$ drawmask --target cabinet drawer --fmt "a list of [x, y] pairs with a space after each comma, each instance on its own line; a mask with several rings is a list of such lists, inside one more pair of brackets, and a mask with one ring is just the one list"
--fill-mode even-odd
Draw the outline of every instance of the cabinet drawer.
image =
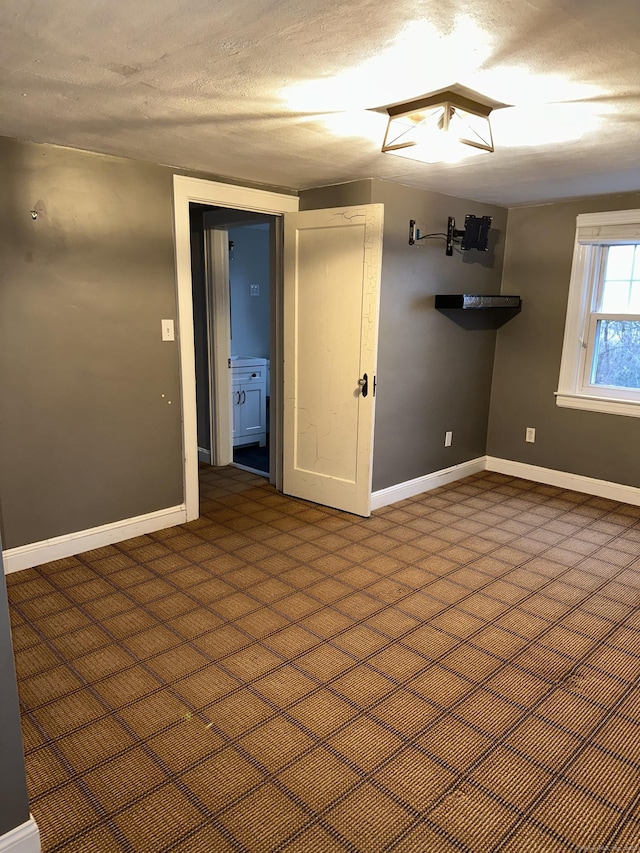
[[260, 383], [265, 383], [266, 379], [266, 370], [262, 367], [256, 368], [232, 368], [232, 380], [233, 384]]

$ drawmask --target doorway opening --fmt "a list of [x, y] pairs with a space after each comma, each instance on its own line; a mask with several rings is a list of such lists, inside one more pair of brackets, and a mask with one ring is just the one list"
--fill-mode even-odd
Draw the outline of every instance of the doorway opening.
[[[272, 363], [277, 357], [277, 286], [279, 221], [275, 215], [191, 202], [189, 206], [196, 390], [198, 454], [200, 462], [212, 465], [232, 464], [266, 477], [275, 482], [278, 448], [278, 423], [275, 406], [271, 407]], [[278, 377], [278, 367], [274, 364], [274, 376]]]
[[[195, 360], [189, 205], [193, 203], [230, 208], [234, 210], [274, 214], [277, 218], [277, 243], [282, 244], [281, 232], [283, 215], [299, 209], [298, 197], [266, 190], [221, 183], [189, 176], [174, 175], [173, 182], [175, 249], [178, 319], [178, 340], [180, 356], [182, 426], [183, 432], [184, 488], [185, 515], [188, 522], [199, 517], [199, 467], [197, 427], [196, 380]], [[271, 298], [276, 300], [276, 310], [272, 314], [272, 323], [277, 325], [271, 341], [276, 355], [272, 360], [270, 386], [272, 405], [271, 423], [276, 425], [279, 438], [273, 437], [272, 447], [278, 442], [278, 453], [270, 459], [270, 480], [278, 490], [282, 488], [282, 388], [283, 340], [281, 323], [282, 275], [281, 260], [276, 258], [276, 287]]]

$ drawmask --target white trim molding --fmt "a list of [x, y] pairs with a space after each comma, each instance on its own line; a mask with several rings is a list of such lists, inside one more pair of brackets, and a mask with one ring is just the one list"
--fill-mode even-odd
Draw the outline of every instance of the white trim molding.
[[434, 489], [446, 484], [459, 480], [476, 473], [486, 470], [485, 457], [483, 456], [401, 483], [373, 492], [371, 496], [371, 509], [375, 510]]
[[135, 517], [29, 544], [8, 549], [3, 552], [3, 561], [6, 574], [67, 557], [183, 523], [187, 520], [186, 508], [184, 504]]
[[[557, 487], [594, 495], [640, 507], [640, 488], [492, 456], [483, 456], [373, 492], [371, 496], [371, 509], [375, 510], [434, 489], [486, 470]], [[140, 516], [3, 551], [4, 568], [6, 574], [77, 554], [183, 523], [187, 520], [186, 508], [184, 504]], [[4, 852], [0, 837], [0, 853]]]
[[640, 417], [640, 401], [607, 399], [603, 397], [594, 397], [566, 392], [556, 392], [556, 404], [561, 407], [571, 408], [629, 416]]
[[40, 836], [37, 824], [32, 815], [29, 820], [9, 831], [0, 837], [0, 853], [41, 853], [41, 849]]
[[372, 493], [371, 508], [375, 510], [434, 489], [438, 487], [486, 470], [561, 488], [601, 497], [640, 507], [640, 488], [543, 467], [492, 456], [483, 456], [455, 466], [437, 471]]
[[576, 218], [576, 237], [579, 242], [590, 243], [610, 243], [640, 240], [640, 209], [622, 209], [611, 211], [602, 211], [580, 214]]
[[486, 470], [533, 481], [544, 484], [597, 496], [632, 505], [640, 506], [640, 488], [547, 468], [495, 457], [486, 456]]

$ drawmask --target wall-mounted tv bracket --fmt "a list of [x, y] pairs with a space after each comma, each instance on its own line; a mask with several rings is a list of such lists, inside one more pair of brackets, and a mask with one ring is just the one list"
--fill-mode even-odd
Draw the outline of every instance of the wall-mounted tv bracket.
[[446, 239], [447, 235], [443, 232], [437, 232], [426, 234], [421, 234], [420, 230], [416, 226], [416, 220], [410, 219], [409, 222], [409, 238], [408, 242], [410, 246], [414, 246], [419, 241], [429, 238], [433, 238]]
[[465, 251], [471, 249], [483, 251], [488, 251], [488, 237], [492, 222], [492, 217], [488, 216], [478, 217], [467, 213], [465, 217], [465, 226], [463, 230], [456, 229], [454, 217], [448, 217], [446, 240], [446, 256], [453, 256], [454, 243], [459, 241], [461, 250]]

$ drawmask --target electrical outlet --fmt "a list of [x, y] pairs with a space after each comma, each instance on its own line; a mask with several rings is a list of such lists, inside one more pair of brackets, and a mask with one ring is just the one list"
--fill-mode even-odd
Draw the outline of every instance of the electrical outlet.
[[536, 432], [535, 428], [527, 427], [526, 432], [525, 441], [529, 443], [535, 443], [535, 434]]
[[453, 435], [452, 431], [446, 431], [445, 433], [444, 446], [449, 448], [452, 444], [452, 435]]
[[251, 284], [250, 287], [250, 295], [253, 297], [258, 297], [260, 294], [260, 285], [258, 284]]

